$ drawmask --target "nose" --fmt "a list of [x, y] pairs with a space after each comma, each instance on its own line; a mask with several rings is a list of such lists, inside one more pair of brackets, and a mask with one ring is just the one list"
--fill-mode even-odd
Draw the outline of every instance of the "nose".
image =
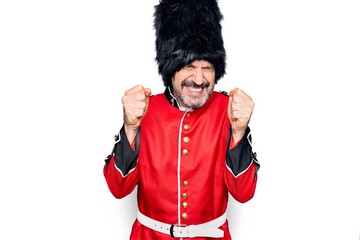
[[197, 67], [196, 69], [195, 67], [194, 74], [194, 82], [199, 85], [201, 85], [203, 82], [203, 71], [202, 67]]

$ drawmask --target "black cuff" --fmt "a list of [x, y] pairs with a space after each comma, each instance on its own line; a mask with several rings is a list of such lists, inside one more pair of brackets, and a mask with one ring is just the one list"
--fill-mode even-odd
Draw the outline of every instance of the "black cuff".
[[136, 136], [135, 143], [135, 152], [132, 148], [127, 138], [124, 127], [122, 127], [119, 134], [120, 136], [120, 141], [119, 141], [115, 144], [113, 152], [114, 154], [114, 158], [116, 167], [119, 168], [123, 175], [123, 176], [127, 175], [130, 171], [136, 167], [138, 157], [138, 153], [140, 141], [140, 129], [138, 132]]
[[[235, 176], [237, 176], [249, 168], [250, 164], [254, 161], [257, 165], [256, 170], [258, 170], [260, 166], [256, 158], [256, 153], [255, 155], [252, 151], [251, 140], [250, 128], [248, 126], [243, 137], [239, 143], [232, 149], [227, 151], [226, 159], [226, 163]], [[231, 135], [231, 131], [230, 129], [229, 140], [229, 145], [232, 136]]]

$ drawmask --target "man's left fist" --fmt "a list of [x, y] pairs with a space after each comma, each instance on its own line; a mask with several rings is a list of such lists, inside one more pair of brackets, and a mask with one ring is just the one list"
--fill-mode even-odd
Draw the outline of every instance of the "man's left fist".
[[241, 134], [241, 138], [243, 134], [244, 134], [249, 122], [255, 105], [250, 96], [249, 96], [243, 91], [238, 88], [234, 88], [229, 94], [228, 114], [228, 118], [229, 117], [232, 129], [233, 137], [237, 134]]

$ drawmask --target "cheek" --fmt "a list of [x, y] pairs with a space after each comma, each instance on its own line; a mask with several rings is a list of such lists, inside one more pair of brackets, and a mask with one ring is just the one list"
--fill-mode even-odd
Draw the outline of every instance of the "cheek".
[[215, 85], [215, 81], [213, 79], [212, 81], [208, 81], [210, 85], [209, 88], [210, 89], [214, 89]]
[[176, 81], [173, 83], [173, 87], [178, 90], [181, 90], [182, 86], [181, 88], [181, 82], [180, 81]]
[[183, 80], [184, 78], [185, 80], [185, 78], [184, 74], [182, 74], [179, 72], [177, 72], [174, 77], [172, 81], [173, 86], [181, 86], [181, 84]]
[[211, 94], [214, 90], [215, 84], [214, 83], [210, 83], [210, 85], [208, 89], [208, 93], [210, 93]]
[[173, 86], [175, 86], [180, 89], [182, 88], [182, 84], [185, 80], [186, 82], [187, 77], [185, 76], [178, 76], [178, 78], [173, 81]]

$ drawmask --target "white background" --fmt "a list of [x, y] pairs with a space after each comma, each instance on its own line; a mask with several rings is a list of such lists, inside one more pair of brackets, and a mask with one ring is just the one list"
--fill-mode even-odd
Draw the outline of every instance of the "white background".
[[[108, 190], [102, 172], [105, 157], [110, 153], [114, 135], [122, 124], [121, 96], [127, 88], [139, 83], [151, 88], [155, 94], [162, 92], [163, 88], [154, 59], [153, 7], [158, 1], [82, 1], [78, 0], [48, 1], [27, 1], [5, 0], [0, 2], [0, 104], [1, 108], [0, 157], [0, 239], [128, 239], [136, 208], [135, 193], [121, 200], [115, 199]], [[219, 1], [223, 15], [223, 35], [228, 56], [227, 74], [218, 84], [217, 89], [230, 91], [236, 85], [253, 97], [256, 107], [251, 121], [254, 147], [261, 164], [256, 196], [246, 204], [239, 204], [230, 199], [228, 215], [234, 240], [359, 239], [360, 229], [359, 113], [360, 47], [360, 2], [347, 0], [328, 1], [322, 0], [276, 1]]]

